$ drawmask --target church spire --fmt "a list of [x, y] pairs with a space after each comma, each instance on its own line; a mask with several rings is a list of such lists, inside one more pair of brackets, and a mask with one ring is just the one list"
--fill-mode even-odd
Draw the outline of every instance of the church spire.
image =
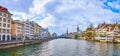
[[81, 32], [80, 31], [78, 24], [77, 27], [77, 33]]
[[66, 35], [68, 38], [68, 27], [66, 31]]
[[103, 23], [104, 24], [106, 24], [105, 20]]
[[67, 27], [66, 34], [68, 34], [68, 29]]

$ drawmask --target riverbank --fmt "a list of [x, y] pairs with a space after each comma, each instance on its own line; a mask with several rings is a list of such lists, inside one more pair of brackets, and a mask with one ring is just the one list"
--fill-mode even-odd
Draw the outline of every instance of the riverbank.
[[120, 45], [120, 41], [114, 41], [102, 40], [97, 40], [93, 39], [95, 40], [87, 39], [89, 40], [83, 39], [76, 39], [79, 40], [83, 40], [96, 42], [108, 43], [116, 43], [114, 44], [119, 43]]
[[23, 42], [24, 41], [16, 41], [4, 42], [0, 42], [0, 49], [4, 49], [17, 47], [22, 46], [30, 45], [39, 43], [43, 43], [41, 42], [52, 40], [50, 39], [46, 39], [44, 40], [27, 40]]

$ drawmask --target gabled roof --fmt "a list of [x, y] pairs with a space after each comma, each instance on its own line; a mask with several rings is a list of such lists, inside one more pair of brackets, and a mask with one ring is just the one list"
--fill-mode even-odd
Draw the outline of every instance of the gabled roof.
[[113, 31], [114, 30], [117, 25], [118, 24], [111, 24], [107, 27], [107, 31], [110, 31], [108, 30]]
[[112, 24], [105, 24], [103, 27], [103, 28], [107, 28], [110, 27], [108, 26]]
[[116, 24], [112, 24], [111, 29], [111, 31], [114, 30], [114, 29], [117, 25]]
[[[118, 24], [102, 24], [98, 25], [98, 28], [97, 29], [101, 28], [105, 29], [103, 28], [107, 28], [107, 31], [110, 31], [108, 30], [113, 31], [114, 29], [117, 25]], [[120, 26], [119, 24], [119, 28], [120, 30]]]
[[97, 28], [97, 29], [101, 28], [105, 28], [109, 26], [109, 24], [103, 23], [104, 24], [99, 24]]

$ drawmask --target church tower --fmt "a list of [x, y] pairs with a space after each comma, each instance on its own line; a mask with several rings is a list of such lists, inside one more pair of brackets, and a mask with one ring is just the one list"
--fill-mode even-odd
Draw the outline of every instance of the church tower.
[[68, 27], [66, 31], [66, 35], [68, 38]]
[[66, 34], [68, 34], [68, 29], [67, 27]]
[[80, 30], [78, 25], [77, 28], [77, 33], [80, 33]]

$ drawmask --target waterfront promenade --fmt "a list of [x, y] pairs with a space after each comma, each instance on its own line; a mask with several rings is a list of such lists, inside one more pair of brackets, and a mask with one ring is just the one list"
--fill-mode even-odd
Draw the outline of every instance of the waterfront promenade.
[[27, 40], [23, 41], [19, 40], [8, 41], [4, 42], [0, 42], [0, 49], [3, 49], [15, 47], [26, 45], [34, 44], [39, 43], [50, 40], [52, 39], [42, 39], [40, 40]]

